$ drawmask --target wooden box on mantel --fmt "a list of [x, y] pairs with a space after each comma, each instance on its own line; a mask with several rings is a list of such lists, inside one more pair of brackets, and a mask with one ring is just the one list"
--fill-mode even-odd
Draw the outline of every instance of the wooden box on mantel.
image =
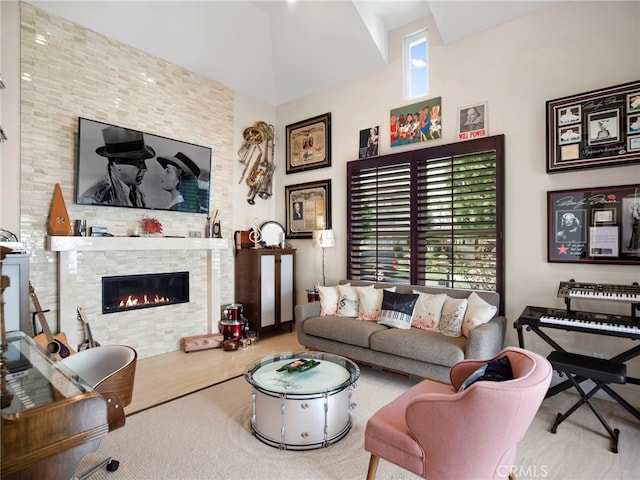
[[223, 334], [219, 333], [215, 333], [213, 334], [208, 334], [196, 336], [185, 337], [182, 339], [183, 345], [183, 349], [185, 353], [214, 348], [221, 348], [224, 340]]

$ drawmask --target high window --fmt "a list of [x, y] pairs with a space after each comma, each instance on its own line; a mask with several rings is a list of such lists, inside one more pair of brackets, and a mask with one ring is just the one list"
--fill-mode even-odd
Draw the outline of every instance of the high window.
[[429, 93], [428, 84], [428, 45], [427, 30], [425, 29], [406, 36], [403, 41], [403, 63], [404, 99], [413, 99], [425, 96]]
[[503, 223], [504, 213], [504, 137], [502, 135], [350, 162], [347, 164], [348, 232], [347, 278], [355, 279], [497, 291], [504, 297]]

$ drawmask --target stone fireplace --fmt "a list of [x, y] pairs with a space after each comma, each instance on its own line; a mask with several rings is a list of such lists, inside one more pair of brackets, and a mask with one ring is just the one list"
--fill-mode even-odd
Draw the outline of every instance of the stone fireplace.
[[[58, 272], [59, 320], [60, 330], [66, 333], [69, 345], [74, 347], [83, 341], [82, 325], [77, 321], [77, 308], [82, 307], [95, 340], [102, 344], [126, 344], [136, 348], [140, 359], [180, 349], [180, 341], [182, 337], [216, 332], [221, 310], [221, 254], [229, 247], [227, 239], [149, 237], [48, 237], [47, 249], [58, 253]], [[155, 282], [158, 274], [172, 274], [188, 272], [187, 301], [173, 302], [161, 308], [134, 308], [119, 310], [117, 315], [105, 314], [102, 309], [103, 277], [135, 277], [141, 275], [147, 276]]]

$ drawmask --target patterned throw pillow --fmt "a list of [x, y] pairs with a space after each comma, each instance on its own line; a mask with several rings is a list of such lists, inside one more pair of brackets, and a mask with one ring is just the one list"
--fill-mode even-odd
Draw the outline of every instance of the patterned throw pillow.
[[[360, 296], [358, 311], [358, 319], [366, 321], [378, 321], [382, 305], [383, 295], [383, 289], [372, 288], [370, 289], [363, 289], [359, 290]], [[396, 288], [395, 286], [386, 288], [384, 290], [395, 292]]]
[[468, 338], [470, 334], [470, 332], [478, 326], [488, 322], [494, 317], [497, 311], [497, 307], [490, 304], [481, 298], [476, 292], [472, 292], [468, 298], [468, 303], [462, 327], [462, 334]]
[[318, 291], [320, 299], [321, 309], [320, 315], [323, 316], [333, 315], [337, 315], [338, 311], [338, 304], [339, 292], [337, 286], [325, 287], [327, 286], [317, 286]]
[[418, 294], [419, 296], [414, 312], [412, 320], [412, 326], [421, 329], [429, 331], [437, 330], [439, 326], [442, 309], [446, 298], [446, 294], [430, 294], [413, 290], [413, 294]]
[[461, 330], [467, 305], [467, 298], [456, 299], [447, 296], [442, 310], [439, 329], [442, 334], [453, 337], [459, 337], [462, 335]]
[[377, 323], [391, 327], [405, 329], [411, 329], [411, 320], [418, 298], [418, 294], [404, 294], [383, 290], [383, 297], [381, 313]]
[[366, 290], [373, 289], [374, 285], [359, 287], [353, 287], [349, 285], [338, 285], [339, 296], [338, 301], [338, 315], [348, 317], [357, 317], [361, 292]]

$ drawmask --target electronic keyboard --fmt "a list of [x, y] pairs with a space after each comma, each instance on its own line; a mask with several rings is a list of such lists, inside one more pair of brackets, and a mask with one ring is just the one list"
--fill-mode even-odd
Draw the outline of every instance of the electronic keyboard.
[[566, 330], [636, 339], [640, 339], [640, 322], [634, 320], [629, 316], [590, 312], [572, 311], [542, 307], [527, 306], [516, 323], [520, 326], [525, 325], [539, 327], [546, 327]]
[[640, 286], [637, 282], [631, 285], [604, 284], [590, 283], [581, 283], [573, 281], [567, 282], [560, 282], [557, 296], [560, 298], [578, 298], [594, 300], [599, 300], [618, 301], [635, 303], [640, 301]]

